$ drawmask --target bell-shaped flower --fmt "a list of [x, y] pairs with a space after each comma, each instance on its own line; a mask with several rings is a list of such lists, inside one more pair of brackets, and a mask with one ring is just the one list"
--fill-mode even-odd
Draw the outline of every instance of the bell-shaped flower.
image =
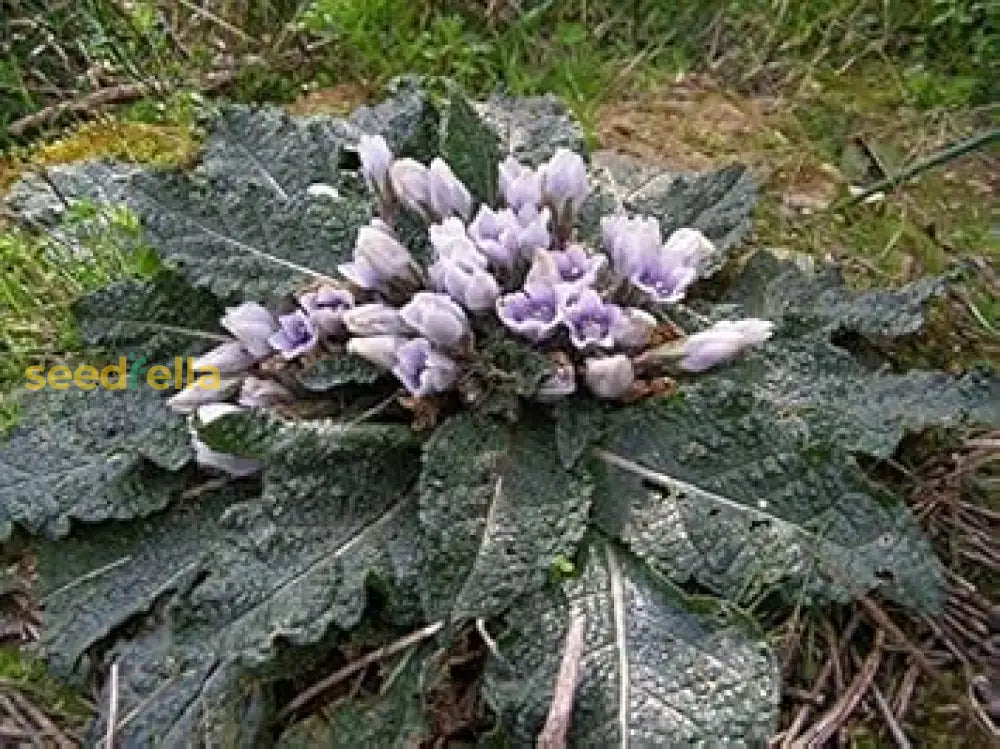
[[255, 377], [247, 377], [243, 381], [238, 400], [239, 405], [250, 408], [267, 408], [293, 401], [294, 397], [291, 391], [283, 385], [273, 380]]
[[549, 248], [552, 240], [549, 225], [551, 213], [548, 207], [539, 208], [533, 205], [522, 208], [516, 215], [517, 220], [521, 228], [517, 238], [520, 251], [522, 257], [529, 259], [533, 257], [536, 250]]
[[[201, 467], [214, 469], [237, 478], [247, 477], [257, 473], [263, 467], [259, 461], [214, 450], [208, 447], [193, 430], [192, 435], [192, 446], [194, 450], [196, 463]], [[197, 419], [200, 424], [206, 425], [228, 414], [242, 412], [242, 408], [229, 404], [211, 404], [199, 408], [197, 412]]]
[[199, 407], [206, 404], [215, 403], [226, 400], [236, 391], [240, 384], [240, 377], [223, 377], [213, 385], [208, 382], [213, 378], [200, 378], [166, 400], [167, 405], [174, 411], [180, 413], [192, 413]]
[[269, 338], [270, 345], [279, 352], [284, 359], [289, 360], [293, 359], [313, 351], [318, 343], [318, 330], [316, 325], [308, 315], [300, 309], [296, 311], [279, 317], [280, 329]]
[[192, 363], [192, 367], [196, 372], [208, 369], [215, 369], [221, 374], [238, 374], [244, 372], [257, 362], [258, 358], [248, 351], [242, 342], [236, 341], [231, 341], [222, 344], [197, 357]]
[[638, 308], [622, 308], [623, 322], [620, 330], [615, 339], [618, 346], [628, 349], [642, 349], [649, 345], [651, 337], [658, 323], [656, 318], [650, 313]]
[[614, 347], [618, 338], [628, 328], [628, 322], [621, 308], [614, 304], [603, 301], [599, 293], [592, 289], [573, 289], [566, 287], [561, 287], [558, 292], [562, 318], [574, 346], [580, 349], [595, 347], [606, 348]]
[[556, 223], [563, 227], [572, 221], [572, 216], [582, 205], [589, 193], [589, 186], [586, 166], [582, 158], [578, 154], [561, 147], [541, 168], [541, 185], [543, 201], [551, 206], [556, 216]]
[[486, 259], [479, 255], [479, 260], [472, 256], [457, 254], [450, 258], [440, 258], [428, 268], [428, 274], [431, 284], [435, 289], [446, 293], [453, 299], [470, 311], [480, 311], [492, 308], [500, 292], [499, 284], [491, 274], [483, 268]]
[[350, 333], [360, 336], [395, 335], [407, 334], [413, 332], [402, 318], [398, 309], [385, 304], [376, 302], [356, 306], [343, 314], [343, 322]]
[[687, 266], [696, 268], [707, 258], [715, 252], [715, 246], [700, 230], [686, 227], [674, 230], [663, 247], [662, 251], [670, 264]]
[[425, 207], [430, 203], [430, 173], [427, 167], [412, 158], [401, 158], [393, 161], [389, 168], [389, 180], [395, 196], [408, 207], [426, 217]]
[[499, 166], [499, 187], [507, 205], [515, 214], [519, 214], [524, 207], [529, 206], [536, 208], [542, 203], [541, 180], [541, 175], [535, 170], [519, 162], [512, 156], [508, 156]]
[[454, 361], [442, 354], [434, 350], [430, 342], [423, 338], [417, 338], [409, 341], [396, 351], [396, 365], [392, 371], [411, 394], [418, 397], [423, 397], [445, 392], [451, 389], [457, 377], [458, 369]]
[[627, 278], [648, 259], [658, 256], [662, 247], [662, 242], [659, 221], [652, 217], [639, 217], [631, 218], [622, 215], [606, 216], [601, 219], [602, 243], [617, 273], [621, 276]]
[[680, 365], [681, 369], [691, 372], [703, 372], [738, 355], [745, 348], [762, 343], [771, 337], [774, 325], [771, 321], [752, 318], [735, 321], [719, 321], [706, 330], [694, 334], [683, 340], [680, 349], [681, 358]]
[[523, 291], [505, 295], [497, 300], [496, 310], [498, 316], [505, 326], [516, 333], [537, 343], [549, 338], [556, 331], [562, 320], [556, 291], [552, 286], [544, 284], [526, 284]]
[[463, 259], [485, 269], [487, 265], [487, 258], [478, 250], [474, 241], [469, 235], [463, 222], [459, 218], [453, 217], [429, 226], [429, 233], [431, 244], [435, 251], [436, 259]]
[[432, 343], [443, 348], [454, 348], [471, 335], [471, 328], [464, 310], [446, 294], [430, 292], [418, 292], [400, 311], [400, 315], [405, 322], [418, 333]]
[[558, 276], [558, 283], [580, 288], [593, 285], [601, 271], [607, 263], [607, 259], [605, 255], [598, 253], [589, 256], [581, 245], [571, 245], [565, 250], [548, 253], [553, 260]]
[[317, 289], [303, 294], [298, 299], [300, 305], [322, 334], [333, 336], [344, 332], [343, 313], [354, 306], [354, 296], [347, 290], [324, 285]]
[[632, 390], [635, 383], [635, 376], [633, 366], [629, 358], [621, 353], [613, 356], [586, 359], [585, 364], [584, 380], [588, 388], [594, 395], [604, 399], [619, 399], [626, 395]]
[[484, 204], [468, 228], [468, 233], [478, 249], [494, 266], [508, 269], [512, 268], [520, 256], [522, 227], [511, 209], [494, 211]]
[[545, 403], [551, 403], [573, 394], [577, 388], [575, 368], [569, 358], [565, 357], [563, 361], [558, 362], [553, 373], [544, 379], [535, 395], [536, 399]]
[[472, 198], [466, 186], [457, 178], [448, 164], [440, 158], [436, 158], [430, 163], [428, 183], [428, 205], [433, 215], [440, 219], [456, 216], [460, 217], [464, 220], [468, 220], [471, 214]]
[[409, 252], [387, 229], [384, 223], [376, 219], [371, 225], [359, 229], [352, 262], [339, 265], [338, 269], [342, 275], [355, 285], [364, 289], [384, 290], [388, 286], [398, 283], [413, 285], [418, 283], [418, 278], [415, 272], [415, 263]]
[[389, 188], [389, 169], [393, 159], [393, 155], [385, 139], [380, 135], [362, 134], [359, 140], [358, 151], [361, 162], [361, 172], [367, 182], [382, 195]]
[[229, 331], [235, 338], [239, 340], [250, 353], [259, 358], [264, 358], [273, 352], [267, 340], [277, 328], [277, 322], [273, 314], [263, 306], [255, 302], [245, 302], [237, 306], [227, 308], [221, 320], [221, 325]]
[[347, 343], [346, 349], [348, 353], [361, 357], [383, 369], [390, 370], [396, 365], [396, 351], [409, 340], [402, 336], [388, 335], [352, 337]]

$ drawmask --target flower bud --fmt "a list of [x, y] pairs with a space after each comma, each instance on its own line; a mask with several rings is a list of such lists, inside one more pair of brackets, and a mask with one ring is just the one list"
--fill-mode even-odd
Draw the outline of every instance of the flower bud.
[[257, 362], [258, 358], [249, 352], [241, 342], [231, 341], [220, 345], [194, 359], [192, 366], [195, 371], [199, 371], [214, 368], [221, 374], [238, 374], [245, 371]]
[[771, 337], [773, 330], [773, 322], [752, 318], [736, 321], [721, 321], [714, 324], [711, 328], [692, 335], [682, 341], [680, 368], [690, 372], [702, 372], [737, 356], [744, 348], [762, 343]]
[[268, 356], [273, 352], [267, 340], [277, 328], [277, 322], [271, 312], [261, 305], [255, 302], [245, 302], [237, 306], [227, 308], [220, 322], [233, 336], [239, 340], [250, 353], [259, 358]]
[[585, 370], [584, 379], [590, 391], [599, 398], [608, 399], [618, 399], [628, 394], [636, 383], [632, 364], [627, 356], [619, 354], [613, 356], [598, 358], [590, 358], [585, 361]]
[[279, 317], [280, 329], [269, 338], [269, 344], [280, 353], [284, 359], [290, 360], [311, 352], [316, 348], [318, 341], [318, 330], [311, 318], [304, 311], [298, 310], [290, 314]]
[[410, 158], [403, 158], [394, 160], [389, 168], [389, 180], [394, 193], [398, 199], [414, 211], [426, 217], [425, 205], [430, 203], [430, 173], [426, 166]]
[[429, 292], [418, 292], [400, 311], [400, 316], [408, 325], [432, 343], [443, 348], [455, 348], [462, 340], [471, 336], [471, 329], [468, 318], [462, 308], [445, 294]]
[[541, 178], [538, 172], [520, 163], [513, 156], [509, 156], [499, 166], [499, 187], [508, 207], [516, 213], [520, 213], [523, 208], [530, 206], [536, 208], [540, 205], [542, 200], [541, 189]]
[[265, 408], [293, 401], [293, 394], [284, 386], [273, 380], [254, 377], [247, 377], [243, 382], [238, 401], [239, 405], [249, 408]]
[[388, 179], [389, 169], [393, 159], [393, 155], [382, 135], [372, 135], [364, 134], [359, 138], [358, 151], [361, 162], [361, 172], [367, 182], [381, 194], [388, 188]]
[[166, 400], [167, 405], [174, 411], [180, 413], [192, 413], [200, 406], [207, 404], [223, 401], [230, 397], [238, 387], [240, 382], [240, 378], [228, 378], [222, 377], [217, 388], [202, 386], [202, 377]]
[[342, 275], [357, 286], [366, 289], [382, 290], [387, 286], [400, 282], [416, 285], [415, 263], [409, 252], [388, 230], [384, 223], [376, 219], [371, 225], [359, 229], [352, 262], [339, 265], [338, 269]]
[[626, 308], [622, 310], [623, 316], [623, 323], [615, 338], [616, 343], [620, 346], [627, 349], [640, 349], [649, 345], [652, 334], [657, 326], [657, 319], [651, 314], [642, 309], [634, 308]]
[[383, 303], [370, 303], [355, 307], [343, 313], [343, 321], [348, 330], [355, 335], [361, 336], [394, 335], [404, 334], [412, 332], [400, 315], [399, 310]]
[[441, 219], [458, 216], [467, 221], [470, 217], [472, 200], [469, 191], [455, 175], [449, 165], [440, 158], [435, 158], [430, 165], [428, 181], [429, 206], [433, 215]]
[[541, 185], [543, 200], [552, 207], [557, 219], [556, 223], [564, 230], [572, 221], [573, 214], [580, 208], [589, 193], [589, 187], [586, 166], [582, 158], [578, 154], [561, 147], [541, 169], [542, 180]]
[[428, 269], [429, 278], [436, 289], [445, 292], [456, 301], [470, 311], [480, 311], [492, 308], [500, 293], [499, 284], [493, 276], [481, 267], [473, 258], [463, 257], [441, 258]]
[[573, 394], [576, 390], [576, 373], [572, 363], [567, 359], [563, 362], [559, 363], [554, 373], [545, 379], [541, 384], [536, 394], [536, 399], [544, 403], [551, 403]]
[[469, 227], [468, 231], [477, 248], [497, 267], [511, 269], [520, 256], [520, 237], [522, 229], [513, 212], [509, 209], [494, 211], [484, 204]]
[[385, 370], [390, 370], [396, 365], [396, 353], [399, 348], [406, 343], [408, 339], [402, 336], [386, 335], [355, 337], [348, 340], [346, 348], [348, 353], [361, 357]]

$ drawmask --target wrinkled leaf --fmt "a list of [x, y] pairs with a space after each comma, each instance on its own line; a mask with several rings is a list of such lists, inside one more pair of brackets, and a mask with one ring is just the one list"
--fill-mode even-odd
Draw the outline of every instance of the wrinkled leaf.
[[586, 153], [586, 145], [582, 129], [559, 99], [551, 95], [535, 97], [513, 97], [494, 95], [478, 107], [479, 113], [498, 135], [502, 144], [502, 150], [530, 166], [536, 167], [551, 157], [558, 148], [565, 148], [578, 153]]
[[496, 134], [479, 116], [459, 90], [452, 90], [449, 97], [443, 129], [441, 156], [452, 168], [456, 176], [468, 187], [474, 198], [495, 206], [498, 199], [498, 168], [501, 161], [500, 142]]
[[533, 746], [548, 711], [570, 621], [577, 614], [585, 615], [585, 640], [578, 686], [574, 698], [568, 746], [576, 747], [761, 744], [769, 737], [777, 720], [780, 676], [775, 660], [761, 634], [752, 630], [738, 613], [709, 598], [689, 598], [607, 542], [598, 540], [587, 552], [580, 577], [563, 583], [562, 592], [542, 592], [526, 599], [510, 614], [512, 641], [501, 648], [507, 663], [491, 660], [487, 676], [487, 693], [501, 714], [515, 746]]
[[25, 398], [24, 426], [15, 429], [6, 443], [0, 443], [0, 539], [8, 538], [16, 524], [35, 534], [66, 535], [71, 519], [93, 522], [144, 516], [165, 506], [173, 484], [169, 472], [181, 469], [190, 459], [189, 439], [183, 418], [171, 413], [155, 390], [142, 386], [132, 390], [107, 390], [100, 387], [88, 392], [73, 387], [64, 391], [44, 390]]
[[73, 307], [84, 342], [109, 353], [112, 358], [129, 354], [146, 358], [148, 363], [171, 362], [174, 358], [195, 355], [218, 343], [222, 337], [218, 324], [224, 307], [216, 297], [202, 289], [195, 289], [174, 271], [163, 270], [150, 280], [119, 281], [86, 296]]
[[[243, 694], [246, 669], [264, 673], [288, 645], [301, 648], [322, 641], [331, 628], [350, 629], [359, 623], [365, 610], [368, 584], [378, 578], [391, 615], [398, 624], [412, 624], [418, 605], [409, 597], [419, 560], [408, 531], [415, 523], [415, 505], [409, 494], [419, 466], [417, 450], [407, 438], [401, 443], [397, 431], [369, 427], [334, 440], [314, 431], [290, 432], [266, 459], [262, 495], [220, 503], [209, 499], [128, 526], [110, 525], [79, 528], [66, 543], [46, 547], [39, 587], [61, 618], [53, 630], [63, 637], [50, 644], [54, 660], [67, 664], [100, 641], [92, 638], [127, 620], [145, 625], [116, 646], [114, 657], [119, 662], [120, 702], [124, 714], [134, 711], [133, 719], [119, 730], [125, 744], [181, 746], [230, 726], [234, 700]], [[146, 618], [151, 598], [163, 596], [163, 615]]]
[[588, 479], [561, 468], [550, 424], [526, 419], [516, 425], [467, 414], [459, 414], [437, 429], [425, 447], [419, 506], [427, 565], [421, 591], [428, 619], [487, 617], [502, 611], [519, 595], [541, 585], [556, 556], [572, 556], [586, 526], [591, 489]]
[[328, 353], [304, 365], [301, 371], [296, 372], [296, 378], [306, 389], [316, 392], [326, 392], [347, 385], [368, 385], [374, 383], [386, 375], [384, 371], [362, 358], [345, 352]]
[[756, 407], [755, 399], [736, 387], [710, 389], [707, 385], [670, 400], [657, 400], [616, 415], [597, 463], [603, 463], [594, 497], [596, 523], [602, 530], [620, 539], [659, 572], [679, 582], [694, 579], [736, 602], [775, 588], [792, 600], [848, 600], [876, 589], [899, 602], [925, 612], [935, 612], [941, 603], [941, 565], [906, 507], [869, 483], [849, 455], [815, 437], [810, 439], [796, 431], [794, 421]]

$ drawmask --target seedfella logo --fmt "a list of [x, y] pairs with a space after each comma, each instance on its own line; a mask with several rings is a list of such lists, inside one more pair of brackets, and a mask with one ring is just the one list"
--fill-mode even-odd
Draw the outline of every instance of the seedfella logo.
[[195, 370], [193, 358], [175, 357], [172, 368], [161, 364], [149, 366], [146, 357], [131, 354], [119, 358], [117, 363], [100, 368], [87, 364], [80, 364], [74, 369], [62, 364], [47, 368], [41, 365], [30, 366], [25, 370], [26, 388], [37, 392], [48, 387], [54, 390], [67, 390], [73, 387], [87, 391], [93, 390], [99, 387], [108, 390], [136, 390], [142, 383], [156, 390], [164, 390], [172, 387], [179, 390], [196, 384], [203, 389], [220, 389], [222, 376], [216, 367], [205, 367]]

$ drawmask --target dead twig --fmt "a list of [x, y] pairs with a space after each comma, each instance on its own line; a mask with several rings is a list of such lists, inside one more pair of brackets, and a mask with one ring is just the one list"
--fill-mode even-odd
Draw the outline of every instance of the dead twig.
[[536, 749], [564, 749], [573, 709], [574, 696], [579, 678], [580, 664], [585, 641], [586, 617], [582, 614], [573, 613], [565, 640], [562, 662], [557, 677], [550, 709], [546, 722], [536, 741]]
[[281, 722], [320, 695], [353, 674], [382, 659], [392, 656], [437, 634], [444, 626], [444, 621], [439, 621], [411, 633], [387, 645], [370, 652], [359, 659], [336, 671], [303, 691], [287, 704], [276, 716], [276, 722]]
[[791, 745], [796, 749], [810, 749], [823, 746], [829, 741], [852, 713], [863, 696], [869, 690], [882, 658], [882, 648], [886, 633], [881, 629], [877, 629], [874, 645], [860, 670], [839, 700], [822, 716], [820, 720], [799, 739]]

